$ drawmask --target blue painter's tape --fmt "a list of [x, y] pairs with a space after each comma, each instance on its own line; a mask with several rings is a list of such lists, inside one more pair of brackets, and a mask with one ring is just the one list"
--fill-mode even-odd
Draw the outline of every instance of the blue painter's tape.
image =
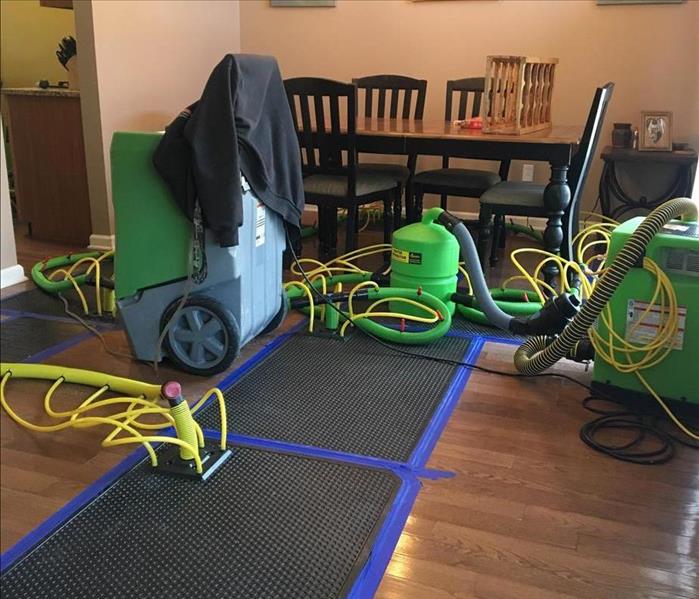
[[[419, 469], [424, 467], [446, 424], [458, 401], [461, 394], [469, 379], [472, 369], [464, 367], [459, 367], [445, 395], [427, 426], [422, 437], [412, 453], [408, 463], [413, 469]], [[463, 359], [464, 362], [475, 363], [484, 343], [482, 338], [475, 336], [471, 341]]]
[[516, 345], [518, 346], [524, 343], [524, 339], [517, 339], [502, 337], [496, 335], [488, 336], [481, 336], [484, 342], [488, 342], [504, 344], [511, 345]]
[[74, 498], [20, 540], [0, 556], [0, 572], [3, 572], [57, 529], [115, 481], [141, 461], [148, 454], [144, 448], [139, 448], [133, 452], [121, 462]]
[[[392, 470], [405, 470], [408, 466], [401, 462], [370, 456], [349, 453], [312, 446], [304, 445], [282, 441], [230, 433], [226, 435], [228, 443], [241, 444], [261, 449], [302, 455], [322, 459], [347, 462], [355, 465]], [[217, 437], [220, 433], [213, 429], [204, 429], [205, 436]]]
[[402, 485], [386, 518], [381, 529], [376, 537], [368, 560], [355, 581], [348, 595], [349, 599], [365, 599], [374, 595], [382, 579], [387, 568], [421, 486], [420, 481], [411, 473], [404, 471], [395, 472], [402, 479]]
[[22, 362], [29, 363], [41, 363], [46, 359], [92, 337], [92, 333], [88, 332], [70, 338], [62, 342], [43, 350], [42, 350], [26, 359]]

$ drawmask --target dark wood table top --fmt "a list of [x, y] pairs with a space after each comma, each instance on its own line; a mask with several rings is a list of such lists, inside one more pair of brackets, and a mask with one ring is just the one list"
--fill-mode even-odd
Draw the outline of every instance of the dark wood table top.
[[579, 144], [582, 131], [582, 127], [557, 125], [549, 129], [522, 135], [484, 133], [482, 130], [461, 128], [449, 121], [437, 120], [383, 119], [360, 117], [357, 120], [357, 134], [366, 136], [371, 135], [378, 135], [392, 137], [404, 137], [461, 140], [491, 142], [504, 142], [546, 144], [560, 144], [575, 145]]

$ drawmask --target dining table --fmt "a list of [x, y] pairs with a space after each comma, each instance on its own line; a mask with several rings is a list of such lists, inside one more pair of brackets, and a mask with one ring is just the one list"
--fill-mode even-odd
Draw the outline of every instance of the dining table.
[[489, 160], [520, 160], [549, 162], [550, 176], [543, 197], [547, 215], [547, 221], [543, 237], [545, 250], [568, 258], [572, 257], [571, 235], [567, 233], [569, 227], [574, 232], [575, 222], [564, 222], [564, 216], [571, 200], [571, 192], [568, 182], [568, 174], [572, 159], [577, 150], [583, 130], [582, 126], [555, 125], [547, 129], [520, 135], [487, 133], [480, 129], [464, 128], [454, 122], [437, 120], [386, 119], [358, 117], [356, 123], [356, 143], [358, 152], [381, 154], [406, 155], [413, 158], [420, 155]]

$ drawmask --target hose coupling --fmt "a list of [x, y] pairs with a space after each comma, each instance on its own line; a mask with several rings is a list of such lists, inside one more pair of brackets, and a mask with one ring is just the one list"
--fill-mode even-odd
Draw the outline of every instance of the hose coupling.
[[538, 312], [526, 317], [514, 317], [510, 323], [510, 331], [515, 334], [524, 335], [557, 335], [564, 329], [577, 314], [582, 303], [580, 298], [575, 293], [564, 293], [556, 297], [548, 299]]

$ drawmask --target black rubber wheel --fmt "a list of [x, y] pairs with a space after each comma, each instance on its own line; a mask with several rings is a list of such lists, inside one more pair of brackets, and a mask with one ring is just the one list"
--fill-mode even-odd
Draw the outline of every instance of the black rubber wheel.
[[[238, 324], [232, 313], [220, 302], [212, 298], [204, 296], [193, 296], [187, 300], [174, 321], [170, 325], [164, 340], [164, 346], [169, 358], [180, 370], [197, 375], [207, 376], [219, 373], [228, 368], [240, 352], [240, 332]], [[181, 300], [179, 299], [170, 305], [163, 315], [161, 322], [161, 331], [168, 324], [175, 313]]]
[[261, 332], [260, 334], [267, 334], [272, 332], [279, 327], [284, 320], [288, 314], [288, 304], [286, 294], [283, 290], [281, 296], [281, 303], [280, 307], [278, 311], [272, 319], [267, 325]]

